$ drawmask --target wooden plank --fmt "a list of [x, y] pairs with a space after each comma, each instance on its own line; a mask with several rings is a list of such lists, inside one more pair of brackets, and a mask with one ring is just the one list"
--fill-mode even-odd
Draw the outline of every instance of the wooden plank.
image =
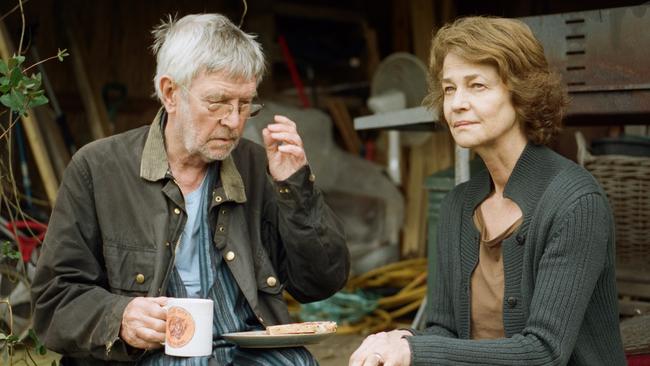
[[[21, 117], [26, 136], [28, 140], [40, 175], [43, 183], [48, 200], [53, 208], [59, 184], [52, 163], [47, 155], [46, 144], [39, 128], [39, 124], [31, 108], [27, 115]], [[4, 60], [8, 60], [15, 52], [13, 44], [3, 21], [0, 20], [0, 55]]]
[[107, 111], [99, 92], [98, 88], [94, 87], [85, 66], [81, 50], [74, 34], [69, 28], [66, 28], [66, 34], [68, 41], [70, 57], [69, 58], [72, 64], [80, 95], [87, 115], [92, 137], [96, 140], [107, 136], [111, 134], [111, 130]]
[[392, 50], [395, 52], [410, 52], [410, 43], [409, 20], [409, 6], [406, 1], [398, 0], [393, 0], [392, 5], [393, 9], [392, 14]]
[[428, 217], [427, 213], [428, 193], [424, 187], [424, 179], [433, 173], [450, 167], [453, 162], [453, 153], [454, 143], [448, 131], [433, 132], [423, 144], [412, 147], [409, 156], [409, 162], [408, 179], [406, 193], [406, 208], [401, 257], [422, 257], [426, 255], [427, 243], [427, 227]]
[[424, 186], [425, 147], [426, 143], [411, 147], [409, 154], [409, 161], [408, 180], [406, 188], [406, 202], [405, 219], [401, 252], [402, 258], [408, 258], [420, 255], [418, 248], [424, 245], [425, 241], [426, 201], [426, 192]]
[[650, 299], [650, 283], [644, 283], [623, 281], [617, 280], [617, 286], [619, 295], [624, 296], [636, 297], [641, 298]]
[[366, 43], [367, 59], [367, 70], [368, 80], [372, 80], [375, 72], [380, 62], [380, 55], [377, 37], [377, 32], [372, 28], [368, 26], [367, 22], [363, 21], [362, 24], [362, 29], [364, 37]]
[[435, 23], [434, 18], [434, 5], [433, 0], [409, 0], [410, 9], [411, 33], [414, 54], [426, 64], [428, 64], [429, 56], [429, 51]]
[[343, 142], [347, 151], [355, 155], [359, 155], [361, 148], [361, 141], [358, 136], [356, 131], [353, 126], [353, 122], [350, 116], [346, 105], [342, 98], [338, 97], [330, 97], [326, 99], [327, 107], [332, 117], [333, 121], [343, 140]]
[[47, 138], [45, 139], [46, 147], [49, 156], [58, 181], [62, 181], [63, 173], [70, 160], [70, 152], [64, 141], [62, 132], [56, 122], [56, 117], [51, 109], [45, 106], [38, 107], [34, 111], [40, 129]]
[[650, 302], [639, 301], [627, 299], [619, 299], [619, 313], [623, 315], [635, 316], [637, 315], [650, 314]]

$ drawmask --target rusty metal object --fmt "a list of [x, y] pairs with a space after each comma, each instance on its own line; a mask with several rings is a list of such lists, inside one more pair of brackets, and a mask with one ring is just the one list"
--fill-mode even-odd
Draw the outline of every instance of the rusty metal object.
[[544, 46], [546, 55], [550, 63], [562, 76], [567, 86], [571, 102], [567, 115], [567, 123], [593, 124], [606, 123], [650, 124], [650, 69], [648, 62], [650, 56], [650, 5], [645, 4], [637, 6], [519, 18], [527, 23]]

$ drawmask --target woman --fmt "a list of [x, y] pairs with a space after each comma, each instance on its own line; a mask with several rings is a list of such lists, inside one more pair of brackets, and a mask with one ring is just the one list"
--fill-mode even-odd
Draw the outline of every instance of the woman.
[[625, 359], [619, 334], [615, 269], [613, 220], [606, 196], [597, 183], [584, 169], [544, 147], [559, 129], [566, 97], [558, 77], [550, 71], [542, 47], [525, 24], [517, 20], [469, 16], [442, 28], [433, 39], [430, 64], [430, 93], [426, 103], [439, 110], [457, 144], [474, 150], [483, 160], [487, 169], [453, 190], [443, 202], [437, 237], [438, 253], [433, 298], [429, 299], [428, 328], [422, 331], [398, 330], [369, 336], [350, 358], [350, 365], [609, 365], [625, 365]]

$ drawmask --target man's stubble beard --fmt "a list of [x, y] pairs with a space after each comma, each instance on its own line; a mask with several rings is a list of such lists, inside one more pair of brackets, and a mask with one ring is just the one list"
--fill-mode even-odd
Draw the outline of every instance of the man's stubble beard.
[[200, 143], [196, 127], [194, 123], [195, 120], [186, 103], [182, 103], [179, 107], [179, 126], [181, 127], [183, 144], [186, 150], [193, 155], [199, 155], [204, 162], [208, 163], [225, 160], [236, 147], [238, 144], [241, 136], [236, 132], [225, 126], [219, 127], [227, 132], [225, 137], [223, 133], [218, 134], [218, 137], [225, 138], [223, 137], [234, 139], [234, 141], [228, 146], [226, 150], [220, 149], [217, 151], [211, 150], [208, 146], [209, 139], [204, 143]]

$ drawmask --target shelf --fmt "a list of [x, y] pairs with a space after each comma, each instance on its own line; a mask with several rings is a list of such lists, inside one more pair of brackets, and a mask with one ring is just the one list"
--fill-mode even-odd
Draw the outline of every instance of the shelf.
[[379, 114], [354, 118], [354, 127], [356, 130], [379, 129], [391, 129], [413, 131], [435, 131], [444, 128], [436, 122], [438, 122], [437, 113], [422, 106], [411, 108]]

